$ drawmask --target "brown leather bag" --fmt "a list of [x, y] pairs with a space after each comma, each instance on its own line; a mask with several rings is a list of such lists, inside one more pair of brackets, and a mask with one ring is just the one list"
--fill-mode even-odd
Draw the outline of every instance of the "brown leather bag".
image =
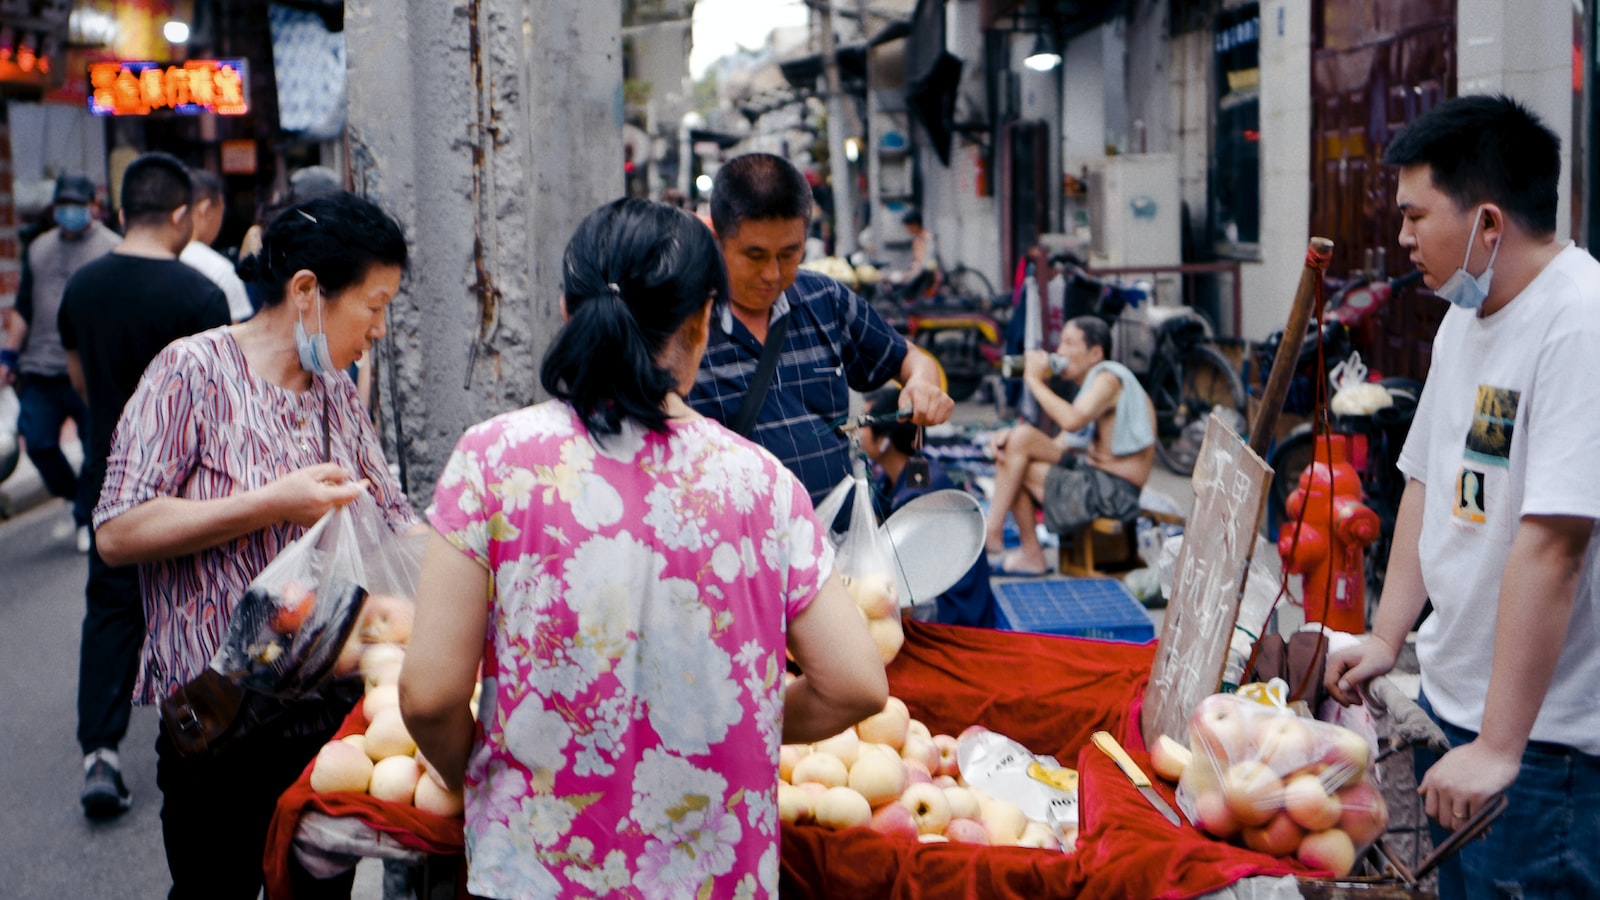
[[278, 717], [283, 711], [284, 703], [238, 685], [208, 666], [196, 677], [181, 685], [159, 703], [162, 726], [175, 749], [185, 757], [220, 753], [243, 736]]
[[1323, 683], [1327, 650], [1326, 639], [1314, 632], [1294, 632], [1286, 641], [1280, 634], [1267, 634], [1258, 640], [1254, 660], [1246, 682], [1264, 682], [1274, 677], [1282, 678], [1289, 687], [1289, 701], [1304, 700], [1314, 713], [1326, 695]]

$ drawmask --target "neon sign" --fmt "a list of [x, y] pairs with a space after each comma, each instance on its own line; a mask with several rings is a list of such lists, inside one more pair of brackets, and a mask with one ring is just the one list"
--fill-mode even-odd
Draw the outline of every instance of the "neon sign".
[[146, 61], [118, 61], [91, 63], [88, 68], [90, 92], [88, 103], [90, 113], [103, 116], [146, 116], [165, 110], [184, 115], [210, 114], [234, 116], [249, 112], [247, 62], [243, 59], [191, 60], [180, 65]]

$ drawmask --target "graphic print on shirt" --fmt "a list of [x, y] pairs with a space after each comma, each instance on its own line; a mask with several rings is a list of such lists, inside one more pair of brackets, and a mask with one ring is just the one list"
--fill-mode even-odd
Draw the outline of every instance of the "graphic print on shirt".
[[1461, 467], [1456, 480], [1455, 500], [1453, 511], [1456, 517], [1474, 523], [1482, 523], [1486, 521], [1485, 495], [1485, 473], [1466, 467]]
[[1513, 431], [1520, 398], [1520, 391], [1479, 384], [1472, 426], [1467, 435], [1464, 455], [1467, 460], [1490, 466], [1508, 469], [1513, 438]]

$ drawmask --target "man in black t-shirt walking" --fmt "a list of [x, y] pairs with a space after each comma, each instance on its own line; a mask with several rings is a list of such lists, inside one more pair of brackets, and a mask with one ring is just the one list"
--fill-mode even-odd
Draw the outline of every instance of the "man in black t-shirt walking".
[[[121, 209], [127, 236], [116, 250], [79, 269], [68, 282], [57, 322], [72, 384], [87, 400], [90, 416], [83, 471], [92, 505], [98, 500], [114, 431], [125, 405], [150, 361], [173, 340], [231, 322], [228, 304], [223, 292], [201, 273], [177, 260], [192, 235], [192, 182], [186, 166], [170, 155], [150, 152], [131, 162], [123, 177]], [[109, 567], [92, 545], [80, 653], [78, 704], [78, 739], [84, 753], [85, 784], [81, 800], [86, 815], [94, 819], [118, 815], [132, 804], [122, 779], [116, 750], [127, 730], [138, 659], [146, 629], [136, 566]]]

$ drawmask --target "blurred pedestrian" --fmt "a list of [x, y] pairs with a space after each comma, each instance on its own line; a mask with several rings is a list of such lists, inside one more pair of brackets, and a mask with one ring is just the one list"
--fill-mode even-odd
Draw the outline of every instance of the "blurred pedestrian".
[[[833, 556], [802, 486], [770, 455], [685, 404], [707, 339], [713, 300], [728, 290], [711, 233], [684, 211], [632, 198], [608, 204], [586, 218], [566, 248], [561, 309], [566, 322], [543, 359], [541, 385], [556, 399], [491, 419], [464, 434], [441, 477], [429, 516], [437, 531], [424, 557], [413, 635], [400, 681], [401, 710], [420, 750], [451, 789], [466, 784], [467, 889], [475, 896], [496, 898], [582, 895], [776, 897], [778, 888], [778, 750], [781, 742], [820, 741], [883, 709], [887, 690], [882, 663], [832, 564]], [[481, 664], [480, 729], [468, 708]], [[785, 651], [792, 652], [805, 674], [786, 684]]]
[[[341, 370], [383, 336], [386, 310], [399, 289], [408, 251], [401, 227], [375, 204], [342, 191], [292, 205], [268, 225], [262, 252], [241, 265], [240, 276], [264, 285], [265, 307], [245, 323], [202, 332], [170, 345], [151, 363], [125, 409], [114, 438], [97, 515], [97, 548], [109, 565], [138, 564], [147, 626], [133, 702], [153, 705], [206, 668], [228, 629], [234, 605], [261, 570], [323, 515], [370, 489], [392, 530], [407, 530], [418, 521], [386, 463], [369, 415]], [[255, 900], [262, 886], [265, 838], [278, 797], [297, 777], [353, 707], [361, 688], [336, 682], [317, 693], [287, 702], [254, 695], [247, 716], [271, 723], [254, 728], [219, 752], [182, 756], [164, 729], [156, 740], [165, 850], [174, 885], [169, 897]], [[347, 896], [353, 873], [324, 882], [312, 879], [290, 859], [297, 897]]]
[[182, 262], [198, 270], [219, 287], [225, 295], [232, 320], [238, 322], [248, 318], [254, 311], [243, 282], [236, 274], [234, 263], [211, 246], [220, 233], [226, 212], [224, 184], [218, 176], [204, 169], [191, 169], [190, 174], [194, 189], [192, 212], [194, 227], [192, 238], [179, 257]]
[[[861, 447], [877, 468], [872, 481], [874, 506], [880, 520], [884, 520], [910, 501], [931, 491], [957, 488], [940, 461], [924, 458], [928, 478], [920, 483], [913, 483], [908, 466], [914, 455], [919, 455], [919, 427], [906, 422], [892, 424], [863, 426], [860, 431]], [[990, 628], [995, 626], [995, 601], [990, 583], [991, 571], [985, 554], [981, 554], [957, 583], [934, 599], [933, 617], [938, 623]], [[900, 410], [900, 390], [889, 386], [865, 397], [867, 413], [874, 416], [894, 415]]]
[[[17, 427], [30, 459], [50, 494], [70, 501], [78, 551], [88, 553], [90, 541], [89, 522], [94, 502], [61, 449], [60, 438], [66, 420], [74, 421], [81, 440], [88, 427], [88, 410], [68, 377], [66, 356], [57, 327], [57, 318], [67, 281], [80, 267], [112, 250], [122, 238], [98, 221], [94, 184], [85, 175], [59, 175], [52, 198], [52, 217], [57, 227], [35, 238], [27, 249], [27, 266], [13, 308], [8, 310], [4, 344], [0, 346], [0, 384], [16, 383], [20, 410]], [[61, 536], [73, 535], [69, 528]]]
[[[189, 172], [179, 160], [161, 152], [139, 156], [124, 171], [120, 209], [127, 237], [113, 251], [81, 267], [67, 283], [57, 324], [74, 386], [88, 403], [89, 423], [85, 433], [82, 475], [88, 495], [98, 500], [115, 427], [146, 366], [169, 342], [229, 322], [228, 304], [221, 291], [198, 272], [176, 260], [189, 241], [195, 210]], [[122, 779], [117, 749], [128, 728], [135, 675], [145, 627], [136, 567], [107, 565], [91, 543], [85, 614], [81, 633], [78, 696], [78, 739], [84, 755], [85, 782], [80, 799], [86, 816], [97, 819], [119, 814], [131, 806], [131, 796]]]
[[[790, 162], [772, 154], [752, 153], [733, 159], [719, 168], [712, 194], [712, 219], [730, 283], [730, 296], [718, 298], [713, 311], [711, 336], [690, 402], [697, 410], [747, 435], [773, 453], [800, 477], [815, 502], [850, 473], [849, 440], [832, 426], [849, 414], [849, 391], [869, 391], [897, 378], [903, 387], [902, 399], [916, 425], [936, 425], [948, 420], [955, 404], [940, 386], [940, 368], [930, 355], [909, 343], [860, 297], [833, 279], [800, 269], [813, 195], [805, 177]], [[767, 343], [773, 343], [771, 359], [766, 359]], [[765, 369], [767, 381], [756, 377]]]

